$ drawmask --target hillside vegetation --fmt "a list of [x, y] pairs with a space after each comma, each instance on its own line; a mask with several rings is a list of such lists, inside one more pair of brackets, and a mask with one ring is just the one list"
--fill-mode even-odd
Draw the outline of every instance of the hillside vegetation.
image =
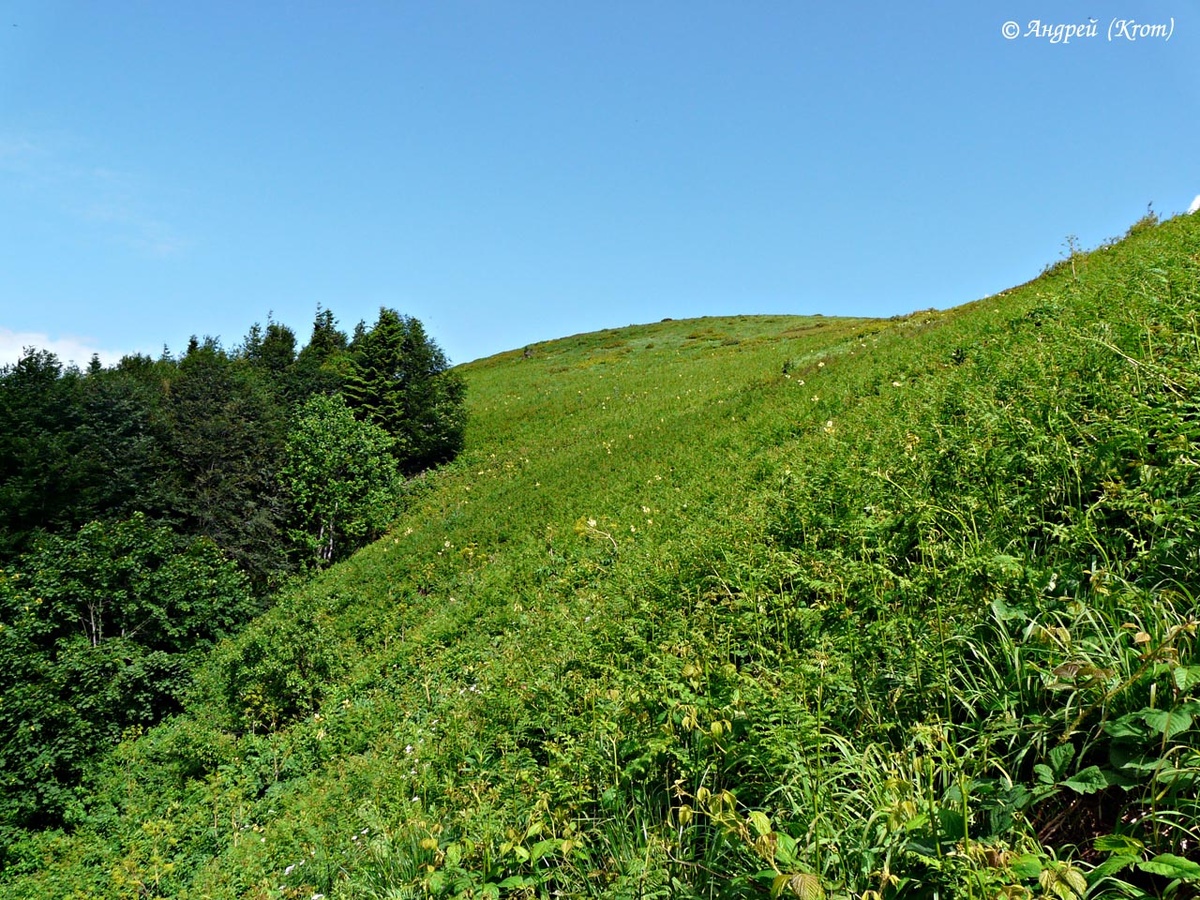
[[293, 592], [208, 657], [182, 714], [127, 741], [88, 774], [89, 801], [64, 831], [33, 835], [11, 846], [0, 887], [5, 897], [372, 898], [445, 897], [972, 897], [1195, 896], [1199, 878], [1200, 683], [1195, 599], [1200, 582], [1200, 218], [1138, 226], [1124, 242], [1066, 260], [1033, 282], [982, 302], [885, 321], [783, 316], [669, 321], [552, 341], [461, 367], [470, 411], [464, 452], [453, 464], [408, 482], [405, 512], [387, 536]]

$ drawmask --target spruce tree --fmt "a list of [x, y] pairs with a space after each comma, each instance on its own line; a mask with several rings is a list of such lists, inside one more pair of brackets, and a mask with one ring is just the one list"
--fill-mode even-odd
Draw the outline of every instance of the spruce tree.
[[451, 371], [445, 354], [427, 334], [419, 320], [382, 307], [376, 324], [370, 329], [360, 324], [350, 345], [350, 367], [343, 390], [348, 402], [360, 416], [368, 418], [395, 438], [394, 451], [402, 472], [410, 475], [452, 459], [463, 447], [465, 386], [458, 374]]

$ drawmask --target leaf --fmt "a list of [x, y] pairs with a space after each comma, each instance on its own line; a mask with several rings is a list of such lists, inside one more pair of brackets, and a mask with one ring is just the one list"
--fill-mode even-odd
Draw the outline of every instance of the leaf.
[[1179, 691], [1186, 692], [1200, 684], [1200, 666], [1177, 666], [1174, 671], [1174, 680]]
[[760, 811], [754, 811], [749, 814], [750, 823], [759, 836], [765, 836], [771, 833], [772, 829], [770, 821], [766, 815]]
[[1063, 785], [1081, 794], [1092, 794], [1107, 787], [1109, 782], [1104, 773], [1099, 767], [1093, 765], [1077, 773], [1070, 778], [1062, 782]]
[[1104, 731], [1112, 737], [1118, 739], [1140, 740], [1146, 737], [1146, 732], [1141, 726], [1141, 713], [1132, 713], [1103, 724]]
[[1139, 840], [1127, 835], [1108, 834], [1097, 837], [1093, 845], [1097, 852], [1134, 854], [1139, 853], [1144, 849], [1144, 844]]
[[1061, 744], [1053, 748], [1049, 754], [1050, 764], [1056, 777], [1061, 777], [1074, 757], [1075, 753], [1075, 748], [1069, 743], [1067, 744]]
[[1057, 863], [1042, 871], [1039, 876], [1039, 882], [1046, 893], [1057, 897], [1061, 900], [1074, 900], [1082, 897], [1086, 894], [1088, 887], [1086, 879], [1080, 870], [1067, 863]]
[[1041, 861], [1037, 856], [1030, 854], [1025, 854], [1015, 858], [1010, 865], [1011, 870], [1021, 879], [1033, 879], [1039, 876], [1043, 868]]
[[1119, 853], [1115, 856], [1111, 856], [1087, 874], [1092, 884], [1097, 884], [1103, 879], [1129, 868], [1137, 862], [1139, 858], [1123, 853]]
[[1044, 764], [1038, 764], [1034, 766], [1034, 772], [1037, 774], [1039, 781], [1045, 784], [1053, 784], [1055, 781], [1055, 775], [1052, 769], [1048, 766]]
[[1148, 873], [1173, 878], [1178, 878], [1190, 881], [1200, 880], [1200, 864], [1173, 854], [1161, 854], [1148, 861], [1140, 862], [1138, 868]]
[[783, 832], [776, 832], [776, 858], [779, 864], [789, 867], [795, 867], [798, 861], [797, 854], [797, 843], [795, 839], [788, 834]]
[[817, 876], [806, 873], [799, 873], [790, 875], [781, 875], [775, 878], [772, 888], [772, 897], [779, 897], [785, 889], [790, 890], [794, 895], [802, 900], [824, 900], [826, 894]]
[[956, 840], [966, 838], [966, 823], [960, 810], [939, 807], [937, 810], [938, 822], [942, 837]]
[[1156, 732], [1163, 735], [1164, 739], [1169, 739], [1187, 730], [1191, 727], [1193, 719], [1190, 713], [1179, 710], [1169, 710], [1147, 709], [1142, 712], [1143, 720]]

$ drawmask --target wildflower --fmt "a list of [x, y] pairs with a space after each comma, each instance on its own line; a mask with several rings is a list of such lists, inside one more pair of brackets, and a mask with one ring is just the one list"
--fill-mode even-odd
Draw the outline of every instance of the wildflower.
[[826, 364], [822, 361], [818, 363], [818, 368], [823, 368], [825, 365]]
[[649, 514], [651, 512], [650, 508], [644, 505], [640, 508], [642, 508], [642, 512], [645, 514]]
[[589, 527], [594, 528], [597, 526], [597, 522], [594, 518], [590, 518], [586, 521]]
[[292, 871], [296, 868], [295, 864], [287, 866], [284, 871], [285, 877], [291, 874]]
[[901, 387], [902, 385], [903, 384], [899, 381], [893, 381], [892, 384], [893, 387]]

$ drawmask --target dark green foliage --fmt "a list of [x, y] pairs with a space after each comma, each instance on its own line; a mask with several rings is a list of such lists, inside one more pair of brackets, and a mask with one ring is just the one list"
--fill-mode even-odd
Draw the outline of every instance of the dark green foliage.
[[314, 394], [332, 394], [341, 391], [349, 366], [349, 360], [347, 354], [348, 340], [345, 334], [337, 329], [335, 319], [331, 310], [319, 310], [315, 318], [309, 341], [300, 352], [291, 373], [289, 398], [295, 406]]
[[81, 414], [80, 375], [74, 370], [64, 373], [58, 359], [50, 352], [30, 350], [13, 366], [0, 370], [0, 559], [8, 558], [25, 547], [37, 527], [68, 528], [74, 518], [72, 506], [79, 488], [79, 475], [73, 455], [75, 441], [63, 440], [77, 425]]
[[463, 406], [465, 387], [460, 375], [449, 370], [446, 356], [428, 335], [419, 321], [384, 308], [373, 328], [358, 327], [350, 347], [350, 369], [344, 389], [347, 400], [361, 415], [365, 415], [395, 438], [394, 452], [404, 474], [410, 475], [452, 459], [462, 449], [465, 414]]
[[285, 325], [269, 320], [265, 331], [257, 324], [253, 325], [240, 353], [250, 364], [264, 373], [272, 382], [279, 384], [287, 378], [296, 361], [297, 355], [295, 333]]
[[279, 481], [280, 453], [286, 427], [286, 414], [276, 397], [243, 361], [231, 358], [210, 340], [191, 348], [168, 382], [162, 410], [163, 442], [172, 462], [171, 513], [184, 533], [206, 535], [229, 553], [261, 588], [287, 569], [285, 536], [282, 525], [288, 514], [287, 501]]
[[0, 804], [0, 826], [40, 827], [78, 814], [75, 797], [80, 773], [94, 754], [112, 745], [128, 727], [147, 727], [178, 708], [195, 665], [218, 639], [236, 630], [255, 609], [244, 579], [211, 542], [201, 539], [182, 546], [168, 529], [151, 525], [140, 515], [122, 522], [88, 524], [72, 537], [45, 536], [10, 569], [0, 573]]
[[[193, 338], [182, 358], [129, 356], [113, 369], [105, 369], [94, 359], [86, 374], [64, 368], [52, 354], [31, 349], [16, 365], [0, 370], [0, 561], [13, 558], [40, 533], [67, 533], [91, 521], [126, 517], [139, 511], [183, 534], [209, 537], [235, 559], [261, 594], [281, 582], [294, 570], [292, 489], [282, 474], [288, 422], [311, 396], [332, 396], [348, 385], [361, 415], [392, 434], [394, 455], [407, 476], [452, 458], [462, 447], [464, 421], [463, 383], [417, 320], [383, 309], [375, 329], [360, 328], [353, 349], [328, 309], [316, 315], [310, 340], [298, 353], [292, 329], [270, 319], [265, 329], [256, 324], [237, 352], [226, 351], [214, 340]], [[379, 526], [356, 532], [355, 541]]]

